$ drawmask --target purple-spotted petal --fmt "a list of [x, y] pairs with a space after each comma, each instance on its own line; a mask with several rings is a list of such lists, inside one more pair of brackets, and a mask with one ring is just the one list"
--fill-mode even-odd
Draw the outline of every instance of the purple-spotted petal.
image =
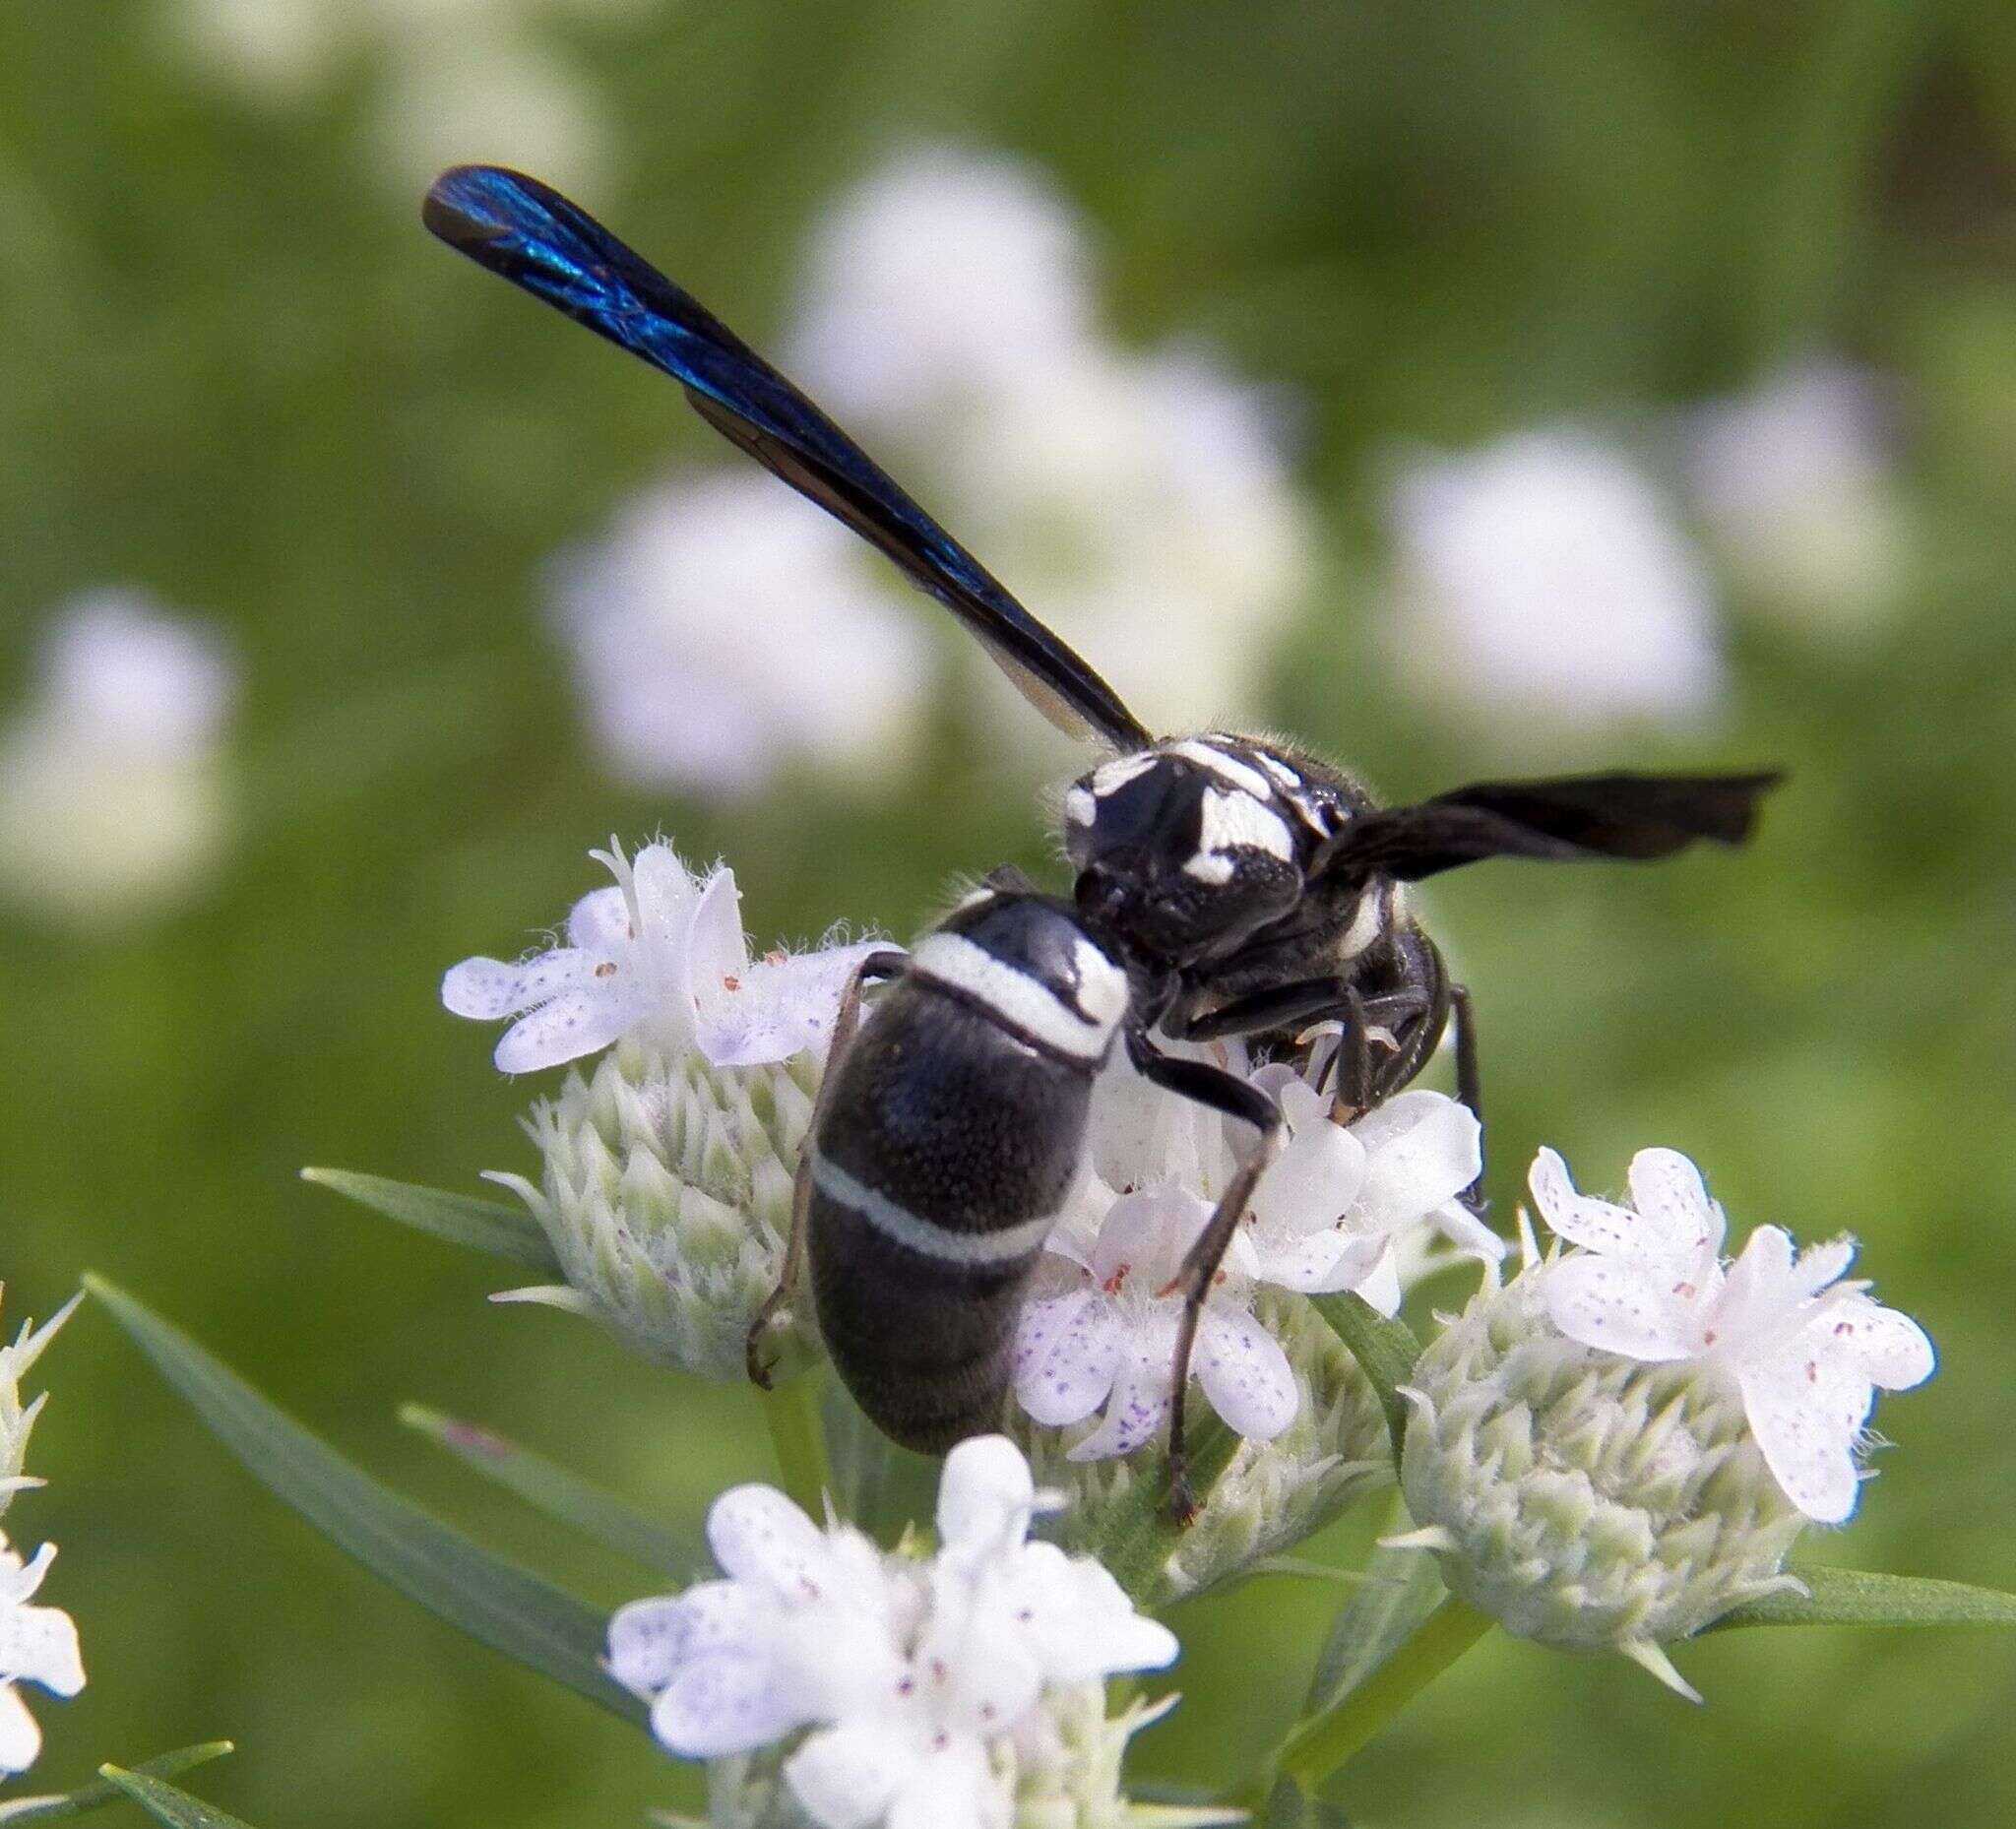
[[787, 1495], [770, 1486], [753, 1483], [730, 1488], [717, 1499], [708, 1514], [707, 1540], [719, 1565], [732, 1580], [760, 1583], [781, 1599], [794, 1604], [824, 1599], [829, 1553], [826, 1536]]
[[764, 1656], [727, 1652], [683, 1665], [653, 1705], [651, 1717], [654, 1735], [671, 1751], [692, 1758], [710, 1758], [751, 1752], [779, 1738], [802, 1723], [802, 1714], [773, 1662]]
[[1659, 1362], [1687, 1357], [1701, 1347], [1698, 1328], [1690, 1327], [1687, 1309], [1653, 1273], [1634, 1263], [1593, 1253], [1568, 1254], [1544, 1270], [1542, 1289], [1550, 1317], [1561, 1332], [1580, 1344], [1644, 1361]]
[[1193, 1354], [1193, 1370], [1220, 1418], [1238, 1434], [1257, 1440], [1270, 1440], [1291, 1424], [1299, 1407], [1299, 1392], [1292, 1367], [1278, 1341], [1251, 1315], [1213, 1303], [1207, 1303], [1201, 1318]]
[[[630, 997], [617, 991], [585, 988], [567, 991], [543, 1003], [516, 1022], [498, 1042], [492, 1059], [499, 1070], [508, 1074], [531, 1072], [566, 1063], [612, 1044], [643, 1013]], [[610, 979], [612, 988], [621, 980]]]
[[1098, 1289], [1087, 1289], [1060, 1297], [1028, 1301], [1020, 1315], [1014, 1354], [1013, 1379], [1018, 1400], [1034, 1420], [1051, 1427], [1077, 1422], [1095, 1411], [1112, 1389], [1123, 1348], [1122, 1331], [1108, 1299]]

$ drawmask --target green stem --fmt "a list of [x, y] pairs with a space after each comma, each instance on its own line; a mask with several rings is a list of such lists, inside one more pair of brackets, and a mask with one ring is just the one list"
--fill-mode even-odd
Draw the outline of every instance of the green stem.
[[1389, 1660], [1337, 1709], [1302, 1728], [1284, 1747], [1279, 1766], [1310, 1792], [1354, 1755], [1413, 1698], [1453, 1664], [1494, 1624], [1494, 1620], [1452, 1597], [1445, 1599]]
[[823, 1518], [826, 1495], [831, 1484], [819, 1419], [818, 1399], [819, 1376], [812, 1371], [758, 1393], [786, 1493], [816, 1521]]

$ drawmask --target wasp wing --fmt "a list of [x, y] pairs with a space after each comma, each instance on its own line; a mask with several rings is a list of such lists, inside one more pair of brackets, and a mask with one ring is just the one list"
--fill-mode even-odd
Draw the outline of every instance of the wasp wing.
[[449, 245], [680, 382], [700, 415], [779, 476], [877, 547], [972, 630], [1014, 683], [1053, 724], [1075, 735], [1095, 735], [1118, 750], [1138, 749], [1153, 739], [1100, 675], [1016, 599], [802, 393], [694, 299], [572, 203], [536, 179], [496, 166], [461, 166], [444, 173], [429, 190], [422, 213], [426, 226]]
[[1561, 860], [1608, 857], [1643, 860], [1665, 857], [1698, 841], [1736, 845], [1750, 835], [1761, 796], [1784, 778], [1773, 772], [1742, 775], [1656, 776], [1622, 773], [1464, 787], [1416, 805], [1373, 810], [1343, 826], [1317, 869], [1327, 878], [1351, 880], [1380, 875], [1413, 881], [1494, 855]]

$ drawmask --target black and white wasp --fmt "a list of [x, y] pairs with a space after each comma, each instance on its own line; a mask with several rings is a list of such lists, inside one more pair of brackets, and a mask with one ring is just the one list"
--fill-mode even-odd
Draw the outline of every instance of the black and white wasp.
[[[678, 380], [701, 415], [769, 470], [859, 534], [961, 620], [1050, 722], [1113, 752], [1067, 791], [1065, 845], [1076, 882], [1067, 898], [1000, 871], [910, 952], [870, 956], [850, 990], [799, 1175], [798, 1224], [786, 1280], [808, 1273], [819, 1327], [841, 1375], [866, 1413], [899, 1443], [932, 1452], [998, 1424], [1021, 1297], [1081, 1164], [1093, 1082], [1116, 1046], [1156, 1086], [1245, 1122], [1252, 1140], [1171, 1290], [1186, 1298], [1172, 1377], [1171, 1502], [1185, 1514], [1183, 1400], [1198, 1312], [1258, 1178], [1278, 1149], [1283, 1119], [1270, 1099], [1229, 1070], [1169, 1052], [1157, 1039], [1245, 1038], [1258, 1053], [1292, 1054], [1312, 1025], [1339, 1024], [1338, 1104], [1369, 1108], [1413, 1081], [1456, 1016], [1459, 1092], [1475, 1105], [1478, 1068], [1468, 999], [1406, 906], [1405, 884], [1488, 857], [1658, 859], [1700, 840], [1741, 842], [1776, 775], [1604, 775], [1469, 786], [1410, 806], [1380, 807], [1346, 774], [1281, 742], [1226, 733], [1156, 739], [1099, 674], [1027, 610], [816, 407], [700, 304], [563, 197], [520, 173], [472, 165], [444, 173], [425, 200], [425, 224], [451, 246]], [[894, 979], [867, 1027], [857, 1023], [865, 979]]]

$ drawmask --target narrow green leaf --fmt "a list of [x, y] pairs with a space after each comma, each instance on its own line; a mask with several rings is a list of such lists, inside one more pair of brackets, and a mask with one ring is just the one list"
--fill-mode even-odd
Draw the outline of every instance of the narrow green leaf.
[[1381, 1548], [1376, 1549], [1365, 1567], [1366, 1580], [1339, 1609], [1314, 1673], [1303, 1712], [1305, 1722], [1327, 1714], [1347, 1700], [1407, 1641], [1437, 1607], [1446, 1593], [1433, 1556], [1422, 1551]]
[[599, 1661], [607, 1627], [604, 1615], [530, 1572], [496, 1557], [357, 1469], [182, 1333], [118, 1287], [89, 1274], [84, 1281], [224, 1445], [272, 1490], [365, 1566], [408, 1597], [479, 1641], [640, 1726], [645, 1707], [605, 1675]]
[[927, 1524], [934, 1514], [940, 1463], [893, 1444], [865, 1416], [838, 1378], [829, 1380], [821, 1405], [835, 1501], [840, 1513], [885, 1545], [896, 1543], [907, 1524]]
[[538, 1223], [522, 1207], [347, 1170], [312, 1167], [300, 1170], [302, 1179], [328, 1188], [417, 1230], [541, 1272], [558, 1280], [562, 1268]]
[[2016, 1595], [1950, 1581], [1823, 1567], [1793, 1571], [1809, 1587], [1809, 1598], [1787, 1592], [1765, 1598], [1726, 1613], [1704, 1630], [1756, 1625], [1851, 1624], [1886, 1626], [2016, 1624]]
[[1292, 1777], [1283, 1775], [1275, 1784], [1269, 1797], [1265, 1813], [1261, 1820], [1261, 1829], [1311, 1829], [1313, 1818], [1310, 1798]]
[[[25, 1797], [0, 1804], [0, 1825], [7, 1829], [26, 1829], [26, 1825], [46, 1823], [94, 1810], [125, 1797], [122, 1789], [105, 1779], [65, 1795]], [[154, 1777], [174, 1776], [232, 1752], [233, 1742], [221, 1740], [194, 1745], [158, 1756], [133, 1769], [137, 1774]]]
[[1398, 1387], [1407, 1382], [1420, 1354], [1420, 1345], [1403, 1319], [1383, 1317], [1359, 1296], [1348, 1292], [1309, 1297], [1328, 1324], [1354, 1356], [1376, 1390], [1385, 1413], [1395, 1459], [1399, 1458], [1407, 1420], [1407, 1402], [1398, 1395]]
[[170, 1829], [250, 1829], [242, 1820], [225, 1813], [156, 1777], [107, 1765], [100, 1768], [101, 1775], [113, 1787]]
[[697, 1536], [684, 1536], [663, 1528], [621, 1500], [553, 1462], [484, 1428], [422, 1406], [408, 1403], [399, 1413], [400, 1420], [447, 1449], [478, 1474], [520, 1497], [540, 1512], [643, 1565], [684, 1584], [706, 1563], [706, 1552]]

